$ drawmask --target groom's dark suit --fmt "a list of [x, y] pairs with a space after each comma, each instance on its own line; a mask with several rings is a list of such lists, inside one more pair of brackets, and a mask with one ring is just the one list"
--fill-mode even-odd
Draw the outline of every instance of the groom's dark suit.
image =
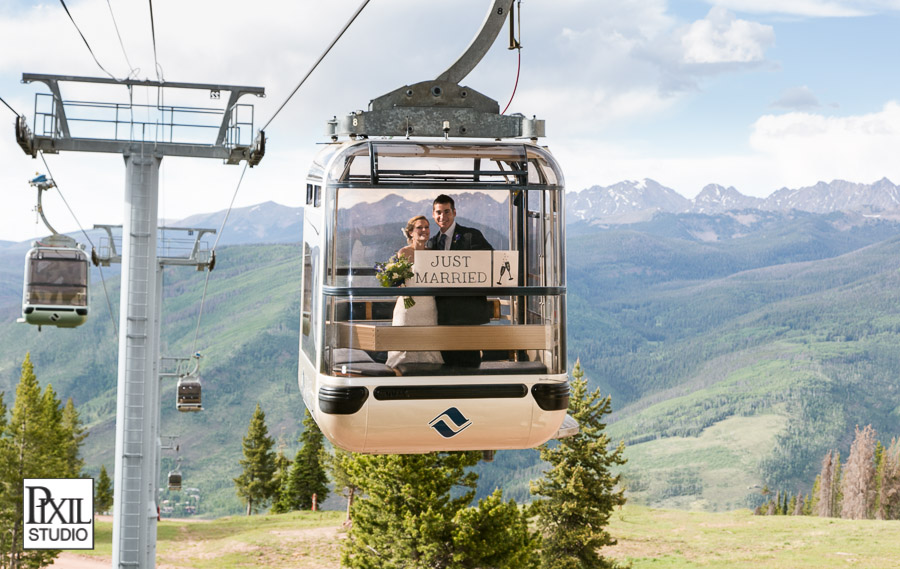
[[[491, 312], [490, 306], [485, 296], [435, 296], [439, 325], [461, 325], [484, 324], [490, 322]], [[494, 250], [479, 230], [462, 226], [457, 223], [450, 241], [450, 250]], [[479, 367], [481, 360], [480, 351], [441, 351], [442, 357], [446, 364], [465, 367]], [[431, 237], [426, 244], [426, 249], [439, 249], [438, 244], [441, 233]]]

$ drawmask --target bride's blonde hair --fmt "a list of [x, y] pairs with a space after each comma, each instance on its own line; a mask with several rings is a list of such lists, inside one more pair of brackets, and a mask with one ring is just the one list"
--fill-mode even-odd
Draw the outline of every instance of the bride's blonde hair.
[[412, 240], [412, 233], [415, 227], [415, 224], [420, 220], [424, 220], [430, 225], [427, 218], [423, 215], [419, 215], [410, 219], [403, 230], [403, 233], [407, 240], [407, 244], [411, 244]]

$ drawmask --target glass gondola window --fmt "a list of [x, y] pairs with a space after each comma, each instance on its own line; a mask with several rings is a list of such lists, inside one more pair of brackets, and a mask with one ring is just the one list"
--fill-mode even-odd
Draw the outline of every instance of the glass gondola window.
[[88, 266], [85, 255], [77, 250], [51, 249], [37, 249], [30, 254], [29, 261], [28, 281], [25, 296], [26, 301], [33, 305], [80, 306], [87, 306]]
[[[379, 335], [376, 327], [390, 325], [395, 298], [382, 295], [368, 297], [360, 290], [380, 287], [374, 265], [388, 261], [406, 242], [400, 231], [410, 217], [419, 214], [429, 219], [432, 236], [439, 230], [432, 217], [432, 200], [441, 193], [454, 198], [458, 224], [479, 229], [495, 251], [507, 251], [517, 258], [516, 283], [525, 290], [514, 295], [498, 290], [488, 298], [492, 314], [489, 326], [534, 326], [526, 332], [554, 337], [565, 308], [561, 293], [546, 290], [565, 286], [559, 266], [563, 252], [560, 248], [558, 206], [561, 201], [561, 180], [543, 157], [524, 145], [480, 145], [476, 148], [458, 144], [391, 144], [375, 141], [353, 147], [332, 163], [327, 175], [325, 228], [329, 250], [324, 252], [325, 282], [325, 335], [323, 345], [358, 350], [375, 345], [365, 355], [376, 363], [382, 361], [387, 350], [378, 348], [378, 340], [360, 340], [355, 334]], [[565, 370], [565, 357], [553, 340], [540, 340], [529, 350], [482, 348], [492, 358], [526, 358], [546, 364], [549, 374]], [[440, 287], [416, 293], [440, 296]], [[327, 372], [338, 368], [326, 360], [322, 370]], [[338, 289], [360, 292], [338, 294]], [[370, 366], [370, 373], [378, 372], [378, 366]], [[429, 350], [420, 342], [419, 350]]]
[[308, 183], [306, 186], [306, 204], [315, 207], [321, 207], [321, 187], [320, 185]]
[[301, 326], [302, 349], [311, 361], [316, 361], [315, 324], [316, 306], [313, 300], [314, 284], [317, 278], [316, 269], [318, 265], [318, 246], [311, 247], [309, 243], [304, 242], [304, 261], [302, 279], [303, 292], [302, 297], [303, 304], [301, 308], [302, 319]]

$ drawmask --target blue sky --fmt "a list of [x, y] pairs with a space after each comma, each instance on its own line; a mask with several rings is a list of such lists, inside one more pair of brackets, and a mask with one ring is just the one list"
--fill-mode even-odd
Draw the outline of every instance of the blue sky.
[[[734, 187], [748, 195], [765, 196], [782, 187], [801, 187], [835, 179], [867, 183], [886, 177], [900, 184], [900, 75], [896, 58], [900, 0], [526, 0], [522, 1], [522, 65], [519, 86], [509, 110], [547, 119], [547, 143], [561, 161], [569, 190], [649, 177], [691, 198], [710, 182]], [[239, 207], [271, 200], [290, 206], [301, 205], [304, 175], [328, 118], [366, 107], [369, 100], [402, 85], [432, 78], [445, 69], [469, 43], [490, 4], [489, 0], [426, 2], [414, 0], [372, 0], [338, 45], [268, 129], [267, 156], [247, 174], [235, 201]], [[267, 98], [241, 101], [254, 104], [257, 128], [267, 122], [361, 0], [265, 0], [252, 5], [231, 0], [153, 3], [158, 60], [164, 80], [265, 86]], [[45, 87], [20, 83], [23, 72], [104, 77], [59, 2], [3, 0], [0, 11], [0, 96], [33, 124], [34, 95]], [[67, 5], [102, 65], [117, 77], [155, 78], [148, 2], [115, 0], [67, 0]], [[121, 222], [125, 170], [120, 156], [66, 153], [46, 157], [54, 177], [82, 226]], [[242, 170], [213, 160], [166, 158], [162, 167], [160, 215], [170, 219], [227, 208]], [[20, 151], [12, 135], [13, 112], [0, 105], [5, 128], [0, 131], [0, 189], [5, 193], [0, 218], [0, 240], [23, 240], [46, 233], [31, 213], [36, 198], [26, 181], [45, 166]], [[506, 49], [505, 31], [483, 63], [462, 82], [507, 105], [516, 75], [516, 54]], [[56, 194], [45, 195], [45, 209], [57, 230], [71, 231], [77, 226]], [[121, 100], [124, 90], [63, 92], [65, 99]], [[135, 100], [151, 101], [156, 94], [135, 90]], [[122, 36], [124, 52], [117, 39], [111, 11]]]

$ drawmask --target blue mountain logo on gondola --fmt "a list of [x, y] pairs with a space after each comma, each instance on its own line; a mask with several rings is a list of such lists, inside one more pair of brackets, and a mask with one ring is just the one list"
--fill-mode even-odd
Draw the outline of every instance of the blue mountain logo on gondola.
[[458, 434], [473, 423], [468, 419], [455, 407], [451, 407], [432, 420], [429, 424], [438, 434], [445, 438], [450, 438]]

